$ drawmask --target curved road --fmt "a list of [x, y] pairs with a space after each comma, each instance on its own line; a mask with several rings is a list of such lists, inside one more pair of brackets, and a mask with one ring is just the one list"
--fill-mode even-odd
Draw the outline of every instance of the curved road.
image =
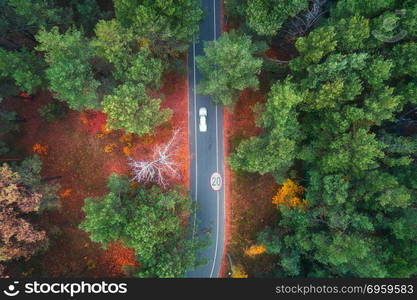
[[[199, 40], [191, 45], [188, 57], [189, 95], [189, 121], [191, 164], [190, 185], [192, 198], [197, 201], [197, 210], [193, 222], [196, 235], [201, 235], [210, 228], [211, 245], [199, 254], [208, 260], [208, 264], [188, 273], [188, 277], [200, 277], [207, 278], [218, 277], [224, 248], [224, 224], [225, 220], [224, 199], [224, 158], [223, 135], [223, 107], [211, 104], [210, 97], [198, 95], [195, 88], [202, 76], [196, 66], [195, 57], [203, 55], [204, 42], [216, 40], [221, 35], [220, 19], [221, 0], [200, 0], [204, 13], [204, 18], [200, 26]], [[206, 107], [208, 112], [207, 121], [207, 132], [199, 132], [199, 120], [198, 111], [200, 107]], [[211, 189], [210, 178], [215, 171], [223, 176], [223, 188], [217, 192]]]

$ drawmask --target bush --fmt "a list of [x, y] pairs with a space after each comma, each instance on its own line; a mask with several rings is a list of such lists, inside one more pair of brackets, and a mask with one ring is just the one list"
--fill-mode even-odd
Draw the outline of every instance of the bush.
[[67, 109], [64, 105], [58, 102], [54, 102], [45, 105], [38, 110], [39, 114], [43, 117], [49, 122], [58, 120], [59, 119], [63, 118], [66, 113]]

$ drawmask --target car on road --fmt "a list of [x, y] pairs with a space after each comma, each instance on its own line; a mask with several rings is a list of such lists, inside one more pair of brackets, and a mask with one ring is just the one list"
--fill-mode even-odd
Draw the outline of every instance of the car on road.
[[205, 107], [201, 107], [199, 110], [199, 119], [200, 117], [199, 128], [200, 132], [207, 132], [207, 108]]

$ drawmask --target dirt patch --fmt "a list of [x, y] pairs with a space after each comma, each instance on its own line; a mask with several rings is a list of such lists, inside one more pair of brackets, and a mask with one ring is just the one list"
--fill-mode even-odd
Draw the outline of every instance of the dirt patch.
[[188, 115], [187, 80], [185, 76], [169, 74], [161, 91], [165, 96], [163, 107], [173, 109], [173, 116], [171, 120], [157, 128], [155, 135], [140, 137], [127, 135], [122, 131], [107, 131], [105, 127], [106, 116], [99, 112], [83, 112], [69, 111], [63, 119], [52, 122], [45, 121], [38, 113], [38, 108], [52, 101], [52, 93], [40, 92], [32, 100], [10, 99], [4, 103], [6, 109], [16, 111], [20, 117], [26, 119], [21, 128], [21, 132], [12, 143], [25, 155], [32, 155], [36, 151], [41, 154], [43, 165], [43, 178], [60, 176], [55, 182], [60, 183], [61, 209], [42, 214], [42, 225], [49, 231], [51, 238], [50, 248], [45, 253], [35, 258], [36, 264], [32, 263], [30, 268], [23, 269], [19, 275], [29, 276], [35, 271], [33, 265], [41, 269], [42, 276], [59, 277], [125, 277], [123, 270], [124, 266], [136, 266], [134, 251], [114, 242], [106, 250], [89, 240], [88, 234], [77, 228], [84, 216], [81, 209], [85, 198], [105, 195], [107, 178], [111, 173], [129, 174], [128, 157], [143, 158], [150, 154], [155, 147], [168, 141], [176, 128], [182, 128], [178, 137], [176, 158], [181, 176], [172, 180], [173, 183], [188, 187], [189, 176]]

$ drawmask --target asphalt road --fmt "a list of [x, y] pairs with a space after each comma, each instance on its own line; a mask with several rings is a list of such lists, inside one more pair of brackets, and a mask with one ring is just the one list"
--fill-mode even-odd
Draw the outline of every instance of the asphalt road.
[[[216, 40], [221, 34], [220, 18], [221, 4], [220, 0], [201, 0], [201, 4], [204, 11], [204, 18], [200, 26], [200, 32], [198, 40], [191, 45], [188, 58], [189, 94], [189, 118], [191, 162], [190, 186], [192, 198], [197, 201], [197, 208], [193, 223], [196, 235], [201, 235], [210, 228], [211, 245], [199, 254], [209, 260], [208, 264], [188, 273], [188, 277], [194, 277], [207, 278], [218, 277], [224, 248], [224, 226], [225, 222], [224, 177], [223, 112], [223, 107], [211, 104], [210, 97], [199, 95], [196, 90], [196, 86], [200, 81], [202, 77], [196, 66], [195, 57], [203, 54], [204, 42]], [[198, 111], [200, 107], [206, 107], [208, 112], [207, 121], [207, 132], [200, 132]], [[212, 189], [210, 183], [210, 177], [215, 171], [223, 176], [223, 187], [217, 192]]]

